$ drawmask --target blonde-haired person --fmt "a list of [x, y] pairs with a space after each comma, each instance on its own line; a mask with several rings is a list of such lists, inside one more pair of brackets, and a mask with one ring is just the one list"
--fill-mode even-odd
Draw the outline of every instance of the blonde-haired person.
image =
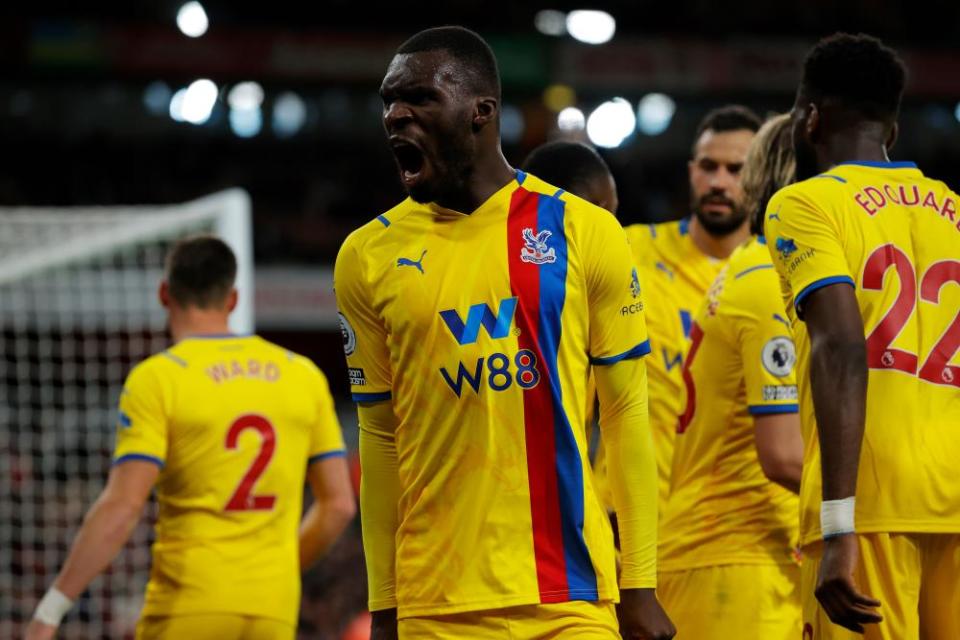
[[[706, 640], [730, 638], [733, 632], [741, 640], [787, 640], [801, 635], [799, 568], [796, 556], [798, 497], [803, 452], [798, 415], [794, 348], [779, 289], [779, 283], [761, 233], [737, 248], [709, 291], [692, 327], [690, 348], [683, 369], [687, 401], [678, 421], [669, 500], [662, 515], [659, 556], [659, 590], [663, 605], [678, 628], [678, 637]], [[789, 116], [781, 115], [767, 120], [752, 142], [744, 168], [743, 183], [753, 229], [760, 233], [761, 214], [770, 195], [793, 180], [794, 166], [790, 143]]]

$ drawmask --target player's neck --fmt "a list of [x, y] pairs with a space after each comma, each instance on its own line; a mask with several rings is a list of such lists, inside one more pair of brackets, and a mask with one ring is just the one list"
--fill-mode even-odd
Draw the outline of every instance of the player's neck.
[[225, 335], [230, 333], [228, 322], [228, 314], [220, 310], [206, 310], [191, 308], [178, 310], [170, 313], [170, 330], [175, 343], [189, 337], [200, 336]]
[[445, 208], [467, 214], [473, 213], [492, 196], [515, 178], [516, 172], [507, 162], [498, 146], [495, 151], [479, 158], [476, 163], [464, 189], [458, 193], [449, 196], [437, 201], [438, 205]]
[[869, 162], [889, 162], [882, 130], [875, 127], [852, 127], [845, 130], [836, 132], [825, 138], [817, 153], [819, 168], [822, 173], [841, 163], [854, 161]]
[[745, 221], [738, 229], [729, 234], [722, 236], [714, 236], [705, 229], [694, 215], [690, 224], [690, 236], [694, 243], [702, 253], [716, 259], [726, 259], [741, 244], [749, 237], [749, 221]]

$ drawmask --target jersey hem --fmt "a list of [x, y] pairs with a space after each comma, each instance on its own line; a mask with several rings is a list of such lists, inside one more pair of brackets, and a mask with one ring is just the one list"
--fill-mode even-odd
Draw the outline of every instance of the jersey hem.
[[339, 449], [330, 451], [313, 455], [308, 458], [308, 465], [312, 464], [321, 460], [333, 457], [346, 457], [346, 449]]
[[799, 412], [799, 408], [798, 404], [773, 404], [769, 405], [748, 405], [748, 412], [752, 415], [765, 415], [776, 414], [797, 413]]
[[124, 454], [119, 456], [112, 461], [111, 466], [115, 466], [122, 463], [136, 460], [150, 462], [157, 465], [161, 469], [163, 469], [165, 465], [165, 461], [158, 457], [146, 454], [134, 453], [130, 453], [128, 454]]
[[219, 614], [268, 619], [282, 622], [296, 628], [298, 621], [299, 613], [293, 617], [254, 611], [247, 609], [232, 608], [228, 607], [192, 608], [169, 607], [159, 603], [151, 605], [149, 602], [144, 604], [141, 614], [142, 617], [174, 617]]
[[831, 276], [819, 279], [805, 286], [795, 298], [794, 302], [794, 306], [798, 316], [802, 318], [802, 312], [801, 308], [804, 301], [809, 295], [819, 289], [833, 284], [842, 283], [848, 284], [856, 288], [854, 281], [850, 276], [843, 275], [841, 276]]
[[378, 402], [392, 399], [392, 395], [391, 391], [386, 391], [384, 392], [352, 392], [351, 396], [354, 402]]
[[702, 569], [719, 566], [741, 565], [758, 566], [780, 566], [797, 564], [791, 557], [785, 557], [780, 560], [767, 556], [741, 557], [736, 558], [720, 556], [699, 561], [686, 563], [687, 562], [673, 563], [660, 561], [660, 566], [658, 570], [660, 573], [679, 572]]
[[[960, 521], [946, 522], [941, 520], [921, 521], [889, 521], [864, 524], [858, 521], [856, 525], [856, 534], [885, 533], [930, 534], [960, 534]], [[806, 546], [813, 543], [822, 542], [822, 532], [818, 526], [816, 529], [803, 535], [800, 540], [801, 546]]]
[[604, 357], [589, 357], [590, 364], [595, 365], [611, 365], [626, 359], [633, 359], [647, 355], [651, 352], [650, 340], [648, 339], [625, 352], [616, 355]]
[[[402, 618], [444, 615], [477, 611], [502, 609], [510, 607], [529, 605], [540, 605], [543, 601], [542, 596], [550, 596], [552, 592], [544, 594], [537, 593], [487, 601], [478, 601], [439, 605], [416, 605], [398, 606], [398, 619]], [[567, 599], [558, 601], [548, 600], [552, 604], [575, 601], [592, 601], [596, 602], [609, 601], [614, 602], [618, 601], [618, 591], [612, 594], [607, 590], [599, 589], [595, 590], [571, 590]]]

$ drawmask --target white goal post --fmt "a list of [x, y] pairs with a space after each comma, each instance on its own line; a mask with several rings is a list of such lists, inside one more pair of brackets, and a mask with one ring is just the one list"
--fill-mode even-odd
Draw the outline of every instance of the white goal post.
[[[196, 233], [211, 233], [224, 239], [237, 255], [239, 302], [229, 322], [234, 333], [253, 333], [253, 263], [250, 197], [242, 189], [231, 189], [179, 205], [57, 208], [35, 207], [0, 208], [0, 595], [0, 638], [18, 637], [63, 560], [84, 514], [99, 493], [108, 472], [117, 416], [117, 403], [125, 376], [135, 363], [169, 346], [165, 314], [156, 297], [166, 251], [176, 239]], [[149, 549], [155, 505], [151, 506], [123, 553], [103, 577], [97, 579], [64, 621], [59, 638], [107, 639], [131, 637], [149, 570]]]

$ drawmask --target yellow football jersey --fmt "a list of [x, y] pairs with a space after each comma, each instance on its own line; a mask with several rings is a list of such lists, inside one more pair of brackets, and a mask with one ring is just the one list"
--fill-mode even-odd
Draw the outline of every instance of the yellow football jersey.
[[689, 235], [689, 219], [652, 225], [630, 225], [626, 231], [649, 300], [646, 315], [652, 353], [648, 360], [650, 423], [655, 443], [660, 481], [660, 508], [661, 514], [667, 499], [677, 417], [683, 407], [684, 387], [681, 372], [683, 355], [687, 348], [687, 339], [691, 330], [693, 313], [700, 307], [704, 296], [725, 262], [706, 255], [694, 243]]
[[[801, 321], [804, 298], [818, 288], [838, 282], [854, 286], [864, 324], [868, 370], [867, 409], [857, 488], [856, 527], [859, 532], [960, 532], [960, 476], [956, 473], [960, 450], [960, 220], [957, 210], [957, 195], [942, 183], [925, 177], [912, 162], [861, 162], [840, 164], [826, 173], [779, 191], [768, 205], [766, 226], [770, 252], [780, 276], [790, 318]], [[805, 453], [801, 497], [801, 537], [804, 544], [820, 538], [821, 469], [813, 402], [808, 379], [810, 367], [810, 343], [805, 324], [794, 321]]]
[[396, 548], [396, 598], [401, 618], [570, 600], [612, 600], [618, 596], [612, 535], [591, 481], [584, 425], [588, 367], [641, 356], [649, 352], [639, 278], [621, 226], [611, 214], [522, 172], [470, 215], [407, 200], [354, 232], [341, 248], [334, 275], [353, 395], [358, 402], [391, 399], [398, 421], [396, 440], [401, 490]]
[[155, 488], [160, 508], [143, 616], [166, 616], [198, 613], [228, 613], [279, 619], [295, 625], [299, 610], [300, 583], [298, 530], [303, 508], [303, 492], [308, 464], [328, 456], [344, 455], [344, 444], [326, 379], [311, 361], [254, 336], [189, 337], [133, 368], [122, 390], [114, 464], [133, 459], [153, 461], [162, 468]]
[[754, 237], [735, 251], [715, 281], [695, 317], [683, 371], [687, 401], [678, 421], [671, 478], [671, 492], [661, 519], [659, 566], [665, 572], [728, 564], [786, 564], [792, 562], [797, 541], [797, 496], [764, 477], [755, 448], [754, 415], [797, 412], [797, 388], [794, 375], [795, 351], [780, 295], [778, 279], [762, 239]]

